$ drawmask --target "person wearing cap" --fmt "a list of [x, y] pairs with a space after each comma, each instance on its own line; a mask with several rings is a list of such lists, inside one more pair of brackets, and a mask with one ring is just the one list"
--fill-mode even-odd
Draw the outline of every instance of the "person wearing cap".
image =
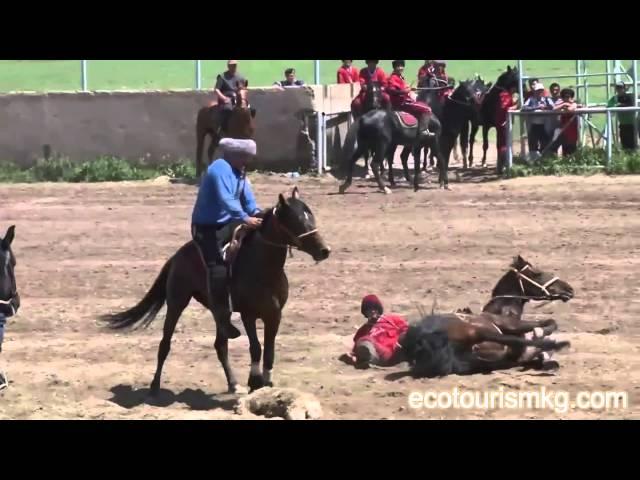
[[425, 60], [425, 63], [420, 68], [418, 72], [418, 81], [419, 83], [426, 78], [435, 76], [435, 60]]
[[337, 84], [348, 84], [355, 83], [359, 82], [359, 70], [352, 65], [352, 60], [342, 60], [342, 64], [337, 73]]
[[352, 102], [351, 107], [354, 117], [358, 117], [365, 113], [362, 109], [366, 92], [367, 85], [371, 83], [378, 83], [382, 89], [382, 97], [381, 102], [383, 108], [387, 108], [390, 104], [390, 99], [388, 94], [384, 90], [387, 83], [387, 77], [383, 69], [378, 66], [379, 60], [364, 60], [367, 66], [359, 71], [359, 81], [361, 88], [359, 93]]
[[225, 132], [230, 113], [235, 104], [235, 99], [239, 84], [246, 84], [245, 78], [238, 73], [238, 64], [237, 60], [229, 60], [227, 64], [227, 71], [217, 76], [214, 90], [217, 96], [218, 106], [223, 111], [222, 122], [222, 128]]
[[416, 117], [419, 122], [418, 130], [421, 137], [425, 139], [434, 135], [428, 130], [428, 126], [432, 113], [431, 109], [427, 104], [417, 101], [410, 96], [413, 90], [406, 82], [403, 76], [405, 65], [405, 60], [393, 60], [392, 65], [394, 70], [388, 79], [386, 92], [390, 95], [392, 105], [395, 110], [404, 111]]
[[[619, 133], [620, 141], [622, 148], [626, 150], [634, 150], [636, 147], [636, 140], [634, 130], [634, 124], [636, 116], [635, 112], [618, 112]], [[627, 87], [624, 82], [618, 82], [615, 86], [615, 95], [607, 102], [607, 108], [624, 107], [634, 107], [633, 97], [627, 93]]]
[[554, 110], [562, 112], [559, 119], [561, 132], [558, 139], [562, 147], [562, 156], [566, 157], [576, 152], [579, 138], [579, 132], [578, 115], [570, 113], [581, 107], [576, 102], [574, 89], [566, 88], [560, 91], [559, 99], [556, 101]]
[[408, 323], [401, 315], [385, 314], [383, 306], [379, 298], [375, 295], [367, 295], [361, 301], [361, 313], [368, 321], [358, 329], [354, 337], [354, 346], [350, 354], [342, 355], [341, 360], [360, 368], [366, 368], [370, 365], [389, 366], [403, 360], [399, 343], [400, 338], [408, 330]]
[[[547, 126], [549, 119], [543, 115], [532, 115], [528, 120], [529, 128], [528, 137], [528, 143], [530, 155], [537, 156], [545, 149], [551, 140]], [[521, 111], [538, 111], [553, 110], [555, 105], [551, 99], [545, 95], [545, 89], [543, 83], [539, 82], [534, 84], [534, 94], [526, 100]]]
[[231, 316], [227, 277], [227, 269], [223, 259], [222, 250], [223, 246], [230, 241], [236, 227], [243, 224], [252, 229], [258, 228], [261, 224], [261, 210], [257, 204], [250, 184], [246, 177], [245, 170], [248, 163], [256, 154], [256, 143], [250, 139], [241, 139], [223, 138], [219, 145], [222, 151], [222, 157], [214, 161], [208, 168], [201, 182], [192, 216], [192, 237], [201, 250], [207, 267], [210, 305], [217, 327], [229, 338], [237, 338], [240, 334], [239, 330], [232, 325], [230, 320]]

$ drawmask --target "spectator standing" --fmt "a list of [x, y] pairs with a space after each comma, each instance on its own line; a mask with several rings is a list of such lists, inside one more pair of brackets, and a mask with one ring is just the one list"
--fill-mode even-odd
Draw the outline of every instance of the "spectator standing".
[[562, 146], [562, 156], [566, 157], [573, 154], [577, 151], [577, 147], [579, 135], [578, 115], [569, 113], [580, 107], [575, 101], [575, 93], [572, 89], [566, 88], [560, 92], [560, 99], [555, 103], [554, 110], [562, 112], [559, 119], [562, 132], [558, 138]]
[[[549, 147], [549, 151], [556, 155], [561, 144], [560, 131], [561, 131], [560, 118], [559, 116], [549, 116], [547, 120], [547, 133], [551, 140], [551, 144]], [[553, 82], [549, 88], [550, 98], [555, 106], [561, 99], [560, 95], [561, 89], [560, 84]]]
[[[635, 150], [636, 144], [635, 131], [634, 133], [635, 112], [619, 112], [618, 115], [619, 130], [620, 142], [623, 149], [628, 150]], [[615, 87], [616, 93], [607, 103], [607, 108], [622, 107], [632, 107], [634, 104], [632, 96], [627, 93], [627, 87], [624, 82], [618, 82]]]
[[[547, 126], [548, 119], [541, 115], [529, 117], [529, 134], [528, 143], [531, 158], [537, 158], [540, 154], [546, 148], [549, 143], [550, 138], [547, 132]], [[534, 87], [534, 93], [524, 104], [522, 110], [531, 112], [536, 111], [545, 111], [554, 109], [554, 105], [550, 98], [546, 96], [543, 83], [536, 83]]]

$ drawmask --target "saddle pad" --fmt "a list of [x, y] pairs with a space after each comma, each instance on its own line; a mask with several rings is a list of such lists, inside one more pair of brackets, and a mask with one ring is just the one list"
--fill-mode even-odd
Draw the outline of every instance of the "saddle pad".
[[402, 111], [396, 111], [395, 114], [402, 125], [408, 128], [416, 127], [419, 121], [412, 115], [406, 112]]

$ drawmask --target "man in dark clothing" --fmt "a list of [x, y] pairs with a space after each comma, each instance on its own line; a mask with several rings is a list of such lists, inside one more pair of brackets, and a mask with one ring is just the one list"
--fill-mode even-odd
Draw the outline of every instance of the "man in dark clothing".
[[[619, 133], [620, 141], [622, 148], [626, 150], [635, 150], [636, 144], [634, 125], [636, 118], [635, 112], [618, 112]], [[624, 82], [618, 82], [615, 88], [617, 93], [607, 103], [607, 108], [620, 107], [634, 107], [633, 97], [627, 93], [627, 88]]]
[[216, 83], [214, 88], [218, 101], [218, 105], [222, 112], [222, 117], [221, 126], [223, 131], [226, 131], [228, 120], [235, 103], [236, 92], [239, 85], [245, 85], [246, 81], [244, 77], [237, 72], [238, 63], [237, 60], [229, 60], [227, 64], [227, 71], [217, 76]]
[[258, 216], [261, 212], [257, 205], [249, 182], [245, 177], [245, 169], [247, 162], [256, 155], [256, 146], [253, 140], [224, 138], [219, 144], [223, 151], [223, 157], [213, 162], [208, 168], [202, 180], [192, 217], [192, 235], [194, 240], [200, 247], [207, 267], [210, 305], [217, 327], [230, 339], [240, 336], [239, 330], [230, 323], [231, 313], [228, 288], [227, 267], [223, 259], [222, 247], [231, 240], [234, 229], [243, 224], [251, 228], [258, 228], [263, 221]]
[[286, 87], [299, 87], [304, 86], [304, 81], [296, 79], [296, 70], [293, 68], [289, 68], [284, 71], [285, 76], [285, 80], [280, 81], [273, 84], [283, 88]]

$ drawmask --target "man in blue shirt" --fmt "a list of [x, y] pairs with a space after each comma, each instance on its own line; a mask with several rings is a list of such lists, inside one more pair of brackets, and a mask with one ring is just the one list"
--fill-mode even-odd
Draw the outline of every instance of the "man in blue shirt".
[[231, 312], [229, 297], [227, 271], [222, 255], [222, 247], [229, 241], [236, 227], [242, 224], [254, 229], [261, 225], [263, 219], [256, 217], [261, 211], [257, 204], [250, 185], [245, 176], [245, 166], [256, 154], [256, 145], [253, 140], [224, 138], [219, 145], [224, 155], [209, 166], [202, 179], [192, 216], [192, 237], [201, 249], [208, 270], [210, 303], [217, 327], [230, 339], [240, 337], [240, 331], [230, 322]]

